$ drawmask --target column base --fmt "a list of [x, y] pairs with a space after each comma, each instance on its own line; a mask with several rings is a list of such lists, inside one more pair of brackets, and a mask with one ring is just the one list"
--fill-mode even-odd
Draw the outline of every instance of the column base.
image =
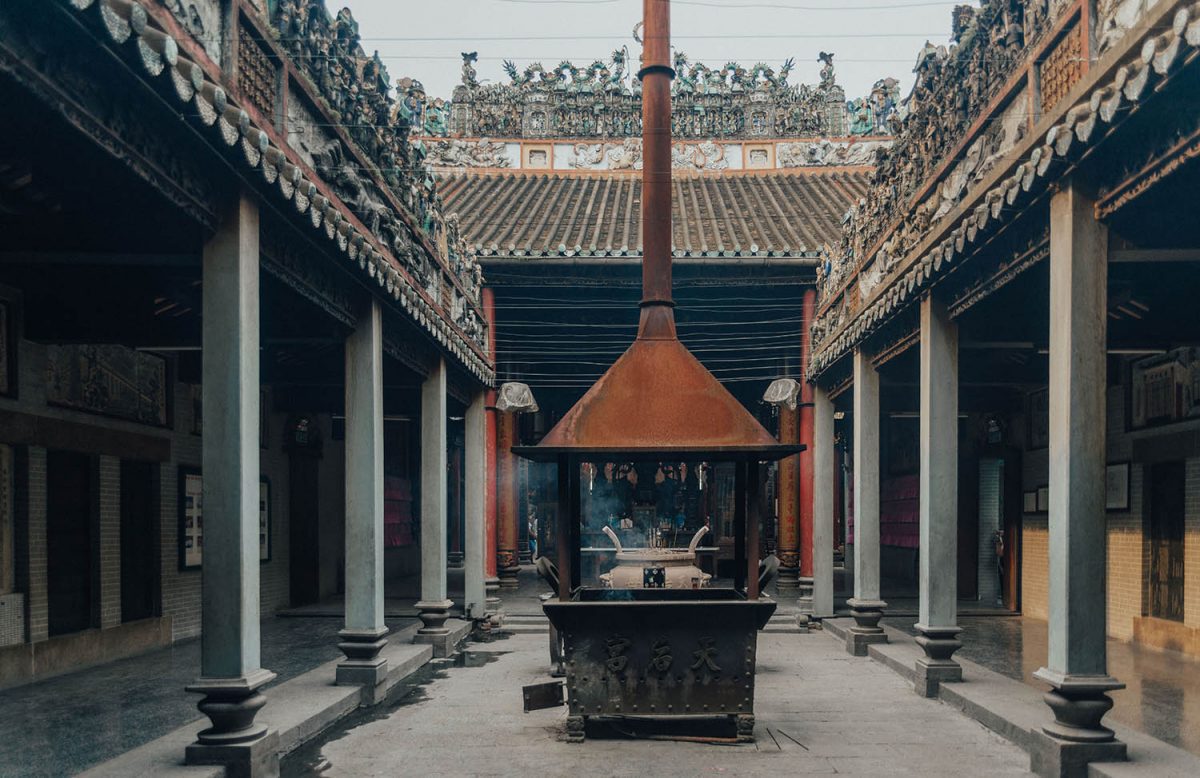
[[261, 668], [250, 675], [236, 678], [201, 678], [185, 688], [189, 692], [205, 694], [197, 706], [211, 721], [212, 727], [198, 733], [198, 743], [206, 745], [230, 745], [253, 741], [266, 733], [266, 725], [254, 724], [254, 718], [259, 710], [266, 704], [267, 698], [257, 691], [276, 677], [273, 672]]
[[1062, 740], [1043, 732], [1032, 731], [1030, 741], [1030, 771], [1043, 778], [1086, 778], [1089, 774], [1088, 764], [1095, 762], [1122, 762], [1128, 759], [1126, 743], [1114, 740], [1107, 742], [1074, 742]]
[[386, 659], [380, 658], [378, 654], [388, 641], [384, 636], [389, 633], [385, 627], [378, 630], [359, 630], [345, 629], [338, 632], [341, 642], [337, 645], [347, 658], [336, 667], [335, 681], [336, 685], [359, 685], [363, 688], [364, 699], [367, 704], [374, 704], [383, 698], [381, 692], [388, 676], [388, 663]]
[[465, 566], [465, 556], [463, 552], [449, 552], [447, 559], [447, 564], [448, 568], [460, 569]]
[[1068, 675], [1043, 667], [1034, 673], [1034, 677], [1049, 684], [1053, 688], [1043, 697], [1055, 716], [1055, 721], [1043, 727], [1044, 733], [1058, 740], [1074, 743], [1099, 743], [1116, 742], [1113, 731], [1103, 726], [1101, 720], [1113, 704], [1106, 692], [1124, 689], [1125, 684], [1109, 676], [1081, 675]]
[[799, 567], [786, 567], [781, 565], [776, 582], [777, 590], [781, 592], [786, 591], [794, 591], [800, 587]]
[[507, 590], [513, 590], [519, 587], [518, 577], [519, 573], [519, 566], [513, 566], [511, 567], [501, 568], [498, 572], [500, 589]]
[[915, 662], [915, 671], [914, 688], [919, 695], [928, 698], [936, 697], [941, 683], [962, 681], [962, 670], [960, 665], [950, 657], [963, 645], [957, 637], [962, 631], [962, 627], [952, 626], [931, 627], [926, 625], [918, 624], [914, 626], [919, 634], [914, 641], [925, 651], [925, 656]]
[[484, 582], [485, 586], [485, 593], [489, 602], [493, 599], [492, 597], [500, 588], [500, 579], [497, 575], [492, 577], [486, 577]]
[[449, 630], [445, 624], [449, 617], [449, 610], [453, 604], [452, 600], [447, 599], [440, 601], [420, 601], [415, 604], [419, 611], [418, 616], [424, 625], [418, 630], [418, 635], [437, 636], [448, 634]]
[[813, 578], [810, 576], [800, 576], [798, 579], [798, 589], [797, 606], [801, 614], [811, 615], [814, 611], [813, 588]]
[[855, 656], [867, 656], [869, 645], [889, 642], [882, 628], [878, 626], [888, 603], [881, 600], [868, 600], [852, 598], [846, 602], [851, 609], [851, 614], [855, 620], [855, 626], [849, 628], [846, 635], [846, 651]]
[[214, 766], [223, 766], [226, 778], [276, 778], [280, 775], [279, 756], [280, 744], [278, 734], [272, 730], [266, 732], [252, 740], [236, 744], [220, 745], [211, 745], [196, 743], [187, 746], [185, 753], [185, 762], [189, 765]]
[[1031, 771], [1043, 777], [1064, 778], [1085, 778], [1088, 774], [1088, 764], [1092, 762], [1126, 761], [1127, 757], [1126, 745], [1116, 739], [1113, 731], [1102, 725], [1102, 718], [1113, 705], [1106, 692], [1124, 688], [1125, 684], [1109, 676], [1072, 676], [1041, 667], [1033, 676], [1054, 687], [1043, 697], [1055, 715], [1055, 721], [1043, 727], [1041, 732], [1033, 732], [1030, 751]]

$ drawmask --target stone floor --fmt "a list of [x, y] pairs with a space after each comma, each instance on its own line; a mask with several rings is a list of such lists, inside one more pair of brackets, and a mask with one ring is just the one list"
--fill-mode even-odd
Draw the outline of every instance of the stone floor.
[[[1200, 756], [1200, 662], [1179, 653], [1159, 651], [1128, 642], [1110, 639], [1107, 644], [1109, 673], [1127, 684], [1127, 689], [1112, 693], [1114, 706], [1108, 718]], [[1047, 648], [1047, 622], [1025, 617], [961, 617], [960, 624], [964, 626], [962, 656], [996, 672], [1039, 688], [1045, 685], [1032, 678], [1032, 673], [1045, 664]], [[884, 622], [915, 635], [912, 618], [887, 618]]]
[[[0, 740], [0, 776], [61, 776], [73, 774], [166, 734], [191, 721], [201, 719], [195, 705], [199, 697], [183, 691], [199, 674], [200, 642], [197, 638], [149, 653], [0, 692], [0, 730], [9, 734]], [[324, 618], [271, 618], [262, 622], [262, 665], [278, 674], [275, 685], [342, 655], [336, 645], [340, 620]], [[411, 622], [406, 620], [388, 620], [393, 631]]]
[[1024, 752], [943, 703], [917, 697], [899, 675], [869, 659], [849, 657], [837, 641], [818, 633], [764, 633], [759, 638], [756, 744], [730, 745], [622, 739], [591, 739], [579, 745], [559, 741], [565, 708], [522, 713], [521, 686], [547, 680], [546, 634], [516, 634], [492, 643], [473, 645], [460, 663], [443, 662], [406, 696], [383, 709], [351, 715], [341, 726], [284, 759], [284, 776], [469, 776], [529, 774], [587, 776], [675, 776], [724, 773], [742, 776], [835, 773], [855, 775], [1027, 775], [1028, 758]]

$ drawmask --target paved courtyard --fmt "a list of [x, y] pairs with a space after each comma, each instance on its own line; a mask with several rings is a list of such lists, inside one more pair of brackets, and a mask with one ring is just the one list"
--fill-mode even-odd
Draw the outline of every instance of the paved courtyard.
[[284, 760], [284, 776], [480, 776], [525, 774], [587, 776], [734, 774], [738, 775], [839, 774], [850, 775], [1027, 775], [1028, 757], [1020, 749], [942, 703], [919, 698], [899, 676], [875, 661], [847, 656], [840, 644], [824, 634], [771, 633], [760, 634], [756, 743], [735, 746], [669, 741], [590, 739], [581, 745], [559, 741], [565, 708], [523, 713], [520, 686], [548, 680], [546, 634], [516, 634], [492, 643], [471, 645], [466, 657], [442, 663], [405, 697], [375, 711], [357, 714], [339, 728]]

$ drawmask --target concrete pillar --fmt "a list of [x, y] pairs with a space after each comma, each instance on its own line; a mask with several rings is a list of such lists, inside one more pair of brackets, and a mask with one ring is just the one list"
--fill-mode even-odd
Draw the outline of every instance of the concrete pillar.
[[501, 588], [514, 590], [518, 584], [519, 565], [518, 560], [518, 547], [519, 535], [518, 518], [517, 459], [510, 449], [516, 442], [517, 413], [497, 411], [497, 541], [498, 545], [497, 554], [498, 573]]
[[186, 751], [189, 764], [224, 764], [232, 774], [273, 775], [278, 774], [278, 735], [253, 719], [267, 700], [258, 690], [276, 676], [260, 666], [259, 545], [259, 391], [259, 220], [257, 204], [243, 194], [204, 249], [202, 263], [202, 326], [204, 550], [202, 576], [202, 610], [201, 677], [186, 689], [206, 695], [198, 707], [213, 722]]
[[1070, 180], [1051, 197], [1049, 387], [1049, 616], [1047, 665], [1033, 675], [1053, 687], [1045, 698], [1056, 718], [1035, 741], [1030, 760], [1034, 771], [1044, 775], [1085, 774], [1087, 762], [1124, 759], [1126, 749], [1100, 721], [1113, 704], [1106, 693], [1125, 686], [1108, 674], [1106, 656], [1106, 573], [1105, 457], [1107, 268], [1107, 232], [1094, 218], [1093, 202]]
[[[498, 398], [496, 390], [488, 390], [486, 401], [487, 422], [485, 504], [485, 511], [487, 544], [485, 550], [486, 573], [485, 586], [488, 593], [489, 610], [496, 612], [499, 606], [498, 592], [501, 582], [498, 571], [498, 497], [497, 493], [498, 473], [498, 412], [496, 407]], [[496, 352], [495, 290], [486, 286], [480, 294], [487, 328], [488, 353], [495, 358]]]
[[339, 632], [339, 647], [347, 658], [337, 666], [336, 683], [363, 685], [370, 702], [382, 698], [378, 693], [387, 678], [387, 660], [379, 656], [388, 632], [384, 619], [383, 551], [383, 483], [382, 314], [379, 301], [372, 298], [364, 307], [353, 333], [345, 341], [345, 628]]
[[476, 392], [467, 408], [464, 421], [465, 430], [464, 443], [465, 498], [464, 503], [464, 580], [465, 584], [464, 609], [468, 617], [474, 619], [483, 619], [487, 617], [487, 607], [485, 585], [485, 550], [486, 542], [485, 495], [487, 431], [486, 414], [486, 393], [482, 390]]
[[489, 609], [494, 610], [499, 601], [495, 594], [500, 588], [497, 561], [497, 412], [495, 407], [496, 395], [494, 390], [487, 390], [485, 404], [486, 422], [485, 459], [485, 480], [484, 484], [485, 504], [485, 589], [488, 594]]
[[868, 355], [861, 348], [855, 350], [853, 356], [854, 494], [854, 596], [848, 602], [856, 623], [847, 633], [847, 650], [857, 656], [866, 656], [868, 644], [887, 642], [886, 635], [878, 625], [887, 604], [880, 599], [880, 378]]
[[956, 623], [958, 530], [958, 341], [957, 324], [951, 321], [944, 305], [930, 294], [920, 302], [920, 463], [919, 486], [919, 616], [916, 641], [926, 654], [916, 662], [915, 689], [925, 697], [935, 696], [940, 682], [962, 680], [962, 669], [951, 657], [961, 644], [957, 637], [961, 630]]
[[812, 562], [813, 566], [812, 615], [818, 618], [834, 615], [834, 588], [833, 565], [834, 539], [834, 506], [837, 481], [835, 474], [836, 461], [833, 404], [827, 392], [819, 386], [812, 386], [813, 406], [812, 490], [813, 524]]
[[445, 625], [452, 603], [447, 597], [447, 380], [445, 360], [440, 356], [422, 386], [421, 401], [421, 600], [416, 604], [423, 627], [418, 631], [417, 640], [432, 642], [448, 633]]

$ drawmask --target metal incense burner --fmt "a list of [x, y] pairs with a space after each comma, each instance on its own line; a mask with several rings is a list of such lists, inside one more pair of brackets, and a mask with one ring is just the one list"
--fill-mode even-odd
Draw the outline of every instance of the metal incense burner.
[[[709, 586], [712, 576], [696, 567], [696, 553], [700, 540], [710, 531], [707, 525], [696, 532], [687, 548], [660, 547], [624, 548], [616, 534], [607, 526], [602, 528], [615, 547], [617, 565], [614, 569], [599, 576], [601, 583], [608, 588], [703, 588]], [[654, 575], [647, 571], [658, 571]]]
[[[536, 446], [513, 447], [518, 456], [558, 463], [557, 560], [559, 573], [558, 600], [544, 603], [544, 611], [564, 641], [569, 740], [583, 740], [587, 718], [619, 716], [626, 727], [648, 718], [668, 723], [676, 733], [710, 732], [713, 716], [728, 720], [741, 740], [752, 740], [756, 636], [775, 610], [775, 602], [759, 600], [760, 463], [796, 454], [804, 447], [779, 444], [677, 339], [673, 309], [671, 269], [671, 93], [669, 0], [644, 0], [643, 101], [643, 293], [638, 334], [631, 346]], [[612, 460], [640, 462], [735, 462], [735, 574], [732, 588], [617, 588], [580, 586], [580, 463]]]

